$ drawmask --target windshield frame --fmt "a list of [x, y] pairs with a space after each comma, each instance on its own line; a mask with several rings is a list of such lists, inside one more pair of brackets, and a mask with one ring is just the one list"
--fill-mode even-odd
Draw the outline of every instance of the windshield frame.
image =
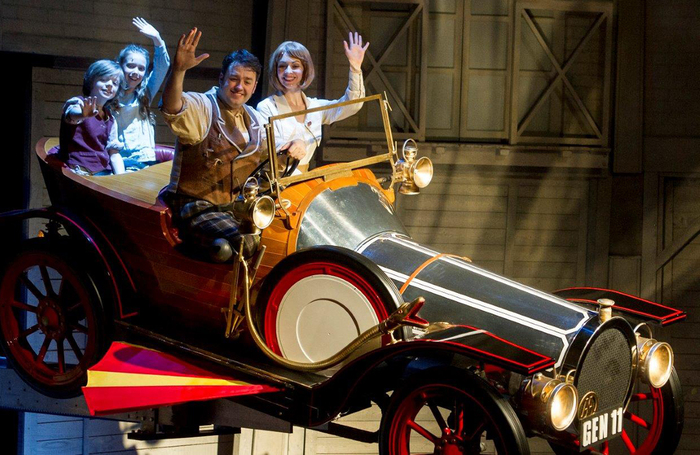
[[[292, 184], [330, 175], [349, 171], [374, 164], [389, 161], [394, 168], [396, 162], [397, 151], [390, 125], [389, 113], [391, 109], [384, 95], [378, 94], [357, 99], [299, 111], [292, 112], [270, 117], [269, 122], [265, 126], [267, 137], [268, 157], [270, 161], [270, 181], [273, 189], [281, 189]], [[299, 174], [285, 177], [278, 177], [278, 165], [274, 133], [274, 122], [283, 119], [355, 104], [368, 103], [377, 101], [380, 110], [388, 149], [386, 153], [329, 167], [323, 167]]]

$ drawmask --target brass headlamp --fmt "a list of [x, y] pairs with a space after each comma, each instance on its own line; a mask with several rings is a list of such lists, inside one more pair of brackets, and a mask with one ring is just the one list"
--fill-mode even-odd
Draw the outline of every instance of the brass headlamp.
[[[538, 416], [539, 424], [544, 424], [557, 431], [562, 431], [569, 427], [575, 419], [578, 405], [578, 392], [575, 386], [562, 377], [556, 379], [538, 373], [524, 384], [525, 388], [522, 394], [522, 404], [527, 410], [529, 415]], [[534, 420], [530, 423], [538, 424]]]
[[655, 339], [643, 337], [637, 333], [637, 350], [639, 358], [639, 370], [642, 379], [655, 388], [659, 388], [666, 384], [673, 370], [674, 358], [673, 350], [667, 342], [659, 342]]
[[399, 189], [399, 193], [409, 195], [414, 195], [419, 193], [421, 188], [425, 188], [429, 184], [432, 179], [433, 173], [433, 166], [431, 160], [426, 157], [422, 157], [416, 160], [417, 152], [417, 143], [412, 139], [407, 139], [404, 143], [402, 149], [403, 159], [396, 161], [396, 180], [401, 182]]
[[240, 195], [234, 200], [233, 209], [234, 217], [240, 221], [239, 231], [243, 234], [259, 234], [261, 230], [267, 228], [273, 221], [275, 214], [275, 205], [274, 201], [270, 196], [258, 196], [259, 186], [257, 179], [252, 177], [246, 180]]

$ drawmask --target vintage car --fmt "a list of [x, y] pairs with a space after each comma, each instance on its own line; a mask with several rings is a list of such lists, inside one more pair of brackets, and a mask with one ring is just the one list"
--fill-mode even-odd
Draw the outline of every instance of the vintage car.
[[[441, 253], [413, 241], [394, 211], [395, 192], [412, 195], [429, 183], [434, 168], [428, 158], [418, 158], [416, 142], [408, 140], [399, 148], [392, 138], [387, 101], [379, 95], [357, 100], [381, 112], [388, 152], [352, 162], [325, 166], [298, 174], [274, 153], [274, 121], [296, 113], [275, 117], [267, 127], [269, 158], [254, 171], [232, 207], [246, 235], [260, 236], [260, 247], [248, 258], [241, 251], [228, 263], [213, 263], [187, 249], [157, 193], [169, 182], [170, 163], [162, 163], [138, 172], [108, 177], [84, 177], [73, 173], [51, 156], [56, 140], [43, 139], [36, 148], [52, 207], [1, 214], [0, 224], [9, 231], [27, 221], [41, 226], [38, 236], [25, 240], [5, 238], [0, 291], [0, 338], [8, 360], [27, 383], [50, 397], [76, 396], [82, 389], [93, 414], [101, 415], [192, 400], [224, 399], [244, 403], [247, 409], [297, 425], [378, 444], [381, 454], [529, 453], [528, 436], [544, 437], [558, 454], [586, 451], [608, 453], [614, 443], [633, 454], [673, 453], [683, 428], [683, 400], [670, 345], [655, 339], [654, 330], [686, 318], [679, 310], [618, 292], [595, 288], [570, 288], [550, 294], [520, 284], [479, 267], [466, 258]], [[355, 429], [336, 422], [337, 418], [368, 408], [373, 402], [381, 409], [382, 419], [378, 431]], [[386, 177], [377, 178], [368, 166], [384, 166]]]

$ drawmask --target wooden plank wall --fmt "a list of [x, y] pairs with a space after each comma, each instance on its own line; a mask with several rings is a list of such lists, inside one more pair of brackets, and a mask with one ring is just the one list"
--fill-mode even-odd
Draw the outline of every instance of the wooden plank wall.
[[469, 257], [478, 265], [531, 286], [549, 291], [584, 282], [586, 278], [586, 240], [588, 229], [588, 201], [589, 183], [584, 179], [563, 179], [559, 177], [535, 176], [531, 178], [464, 173], [441, 175], [438, 171], [434, 180], [418, 197], [400, 197], [397, 206], [407, 228], [416, 241], [429, 245], [439, 250]]
[[[700, 352], [697, 348], [700, 344], [700, 277], [697, 272], [700, 267], [700, 238], [696, 238], [682, 250], [663, 270], [663, 278], [657, 281], [657, 294], [663, 302], [688, 312], [687, 320], [665, 330], [664, 335], [671, 344], [676, 354], [676, 366], [685, 394], [685, 425], [678, 453], [697, 453], [697, 441], [700, 434], [700, 398], [698, 394], [700, 383], [697, 372], [700, 368]], [[700, 206], [697, 202], [700, 198], [700, 178], [688, 178], [670, 177], [664, 179], [663, 198], [661, 202], [663, 209], [663, 222], [659, 233], [665, 245], [669, 245], [677, 238], [684, 234], [688, 226], [700, 218]]]

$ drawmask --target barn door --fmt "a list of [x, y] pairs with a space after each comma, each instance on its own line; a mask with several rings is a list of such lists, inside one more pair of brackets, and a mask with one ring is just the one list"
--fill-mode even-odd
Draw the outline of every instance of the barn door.
[[[327, 5], [328, 11], [328, 20], [326, 42], [326, 82], [325, 93], [330, 97], [335, 98], [344, 92], [347, 82], [348, 65], [344, 54], [342, 40], [346, 39], [349, 31], [357, 31], [372, 44], [366, 53], [363, 69], [367, 94], [386, 93], [393, 109], [389, 114], [396, 139], [411, 137], [421, 141], [425, 136], [425, 103], [427, 62], [420, 50], [425, 48], [427, 24], [427, 17], [424, 0], [378, 2], [329, 0]], [[384, 133], [380, 111], [376, 106], [370, 106], [366, 111], [330, 127], [330, 136], [338, 138], [357, 138], [361, 133], [361, 137], [371, 139], [384, 139]]]
[[514, 53], [512, 77], [513, 85], [511, 104], [510, 142], [514, 144], [537, 143], [607, 146], [609, 130], [612, 35], [612, 2], [593, 2], [524, 1], [515, 3], [514, 24]]

